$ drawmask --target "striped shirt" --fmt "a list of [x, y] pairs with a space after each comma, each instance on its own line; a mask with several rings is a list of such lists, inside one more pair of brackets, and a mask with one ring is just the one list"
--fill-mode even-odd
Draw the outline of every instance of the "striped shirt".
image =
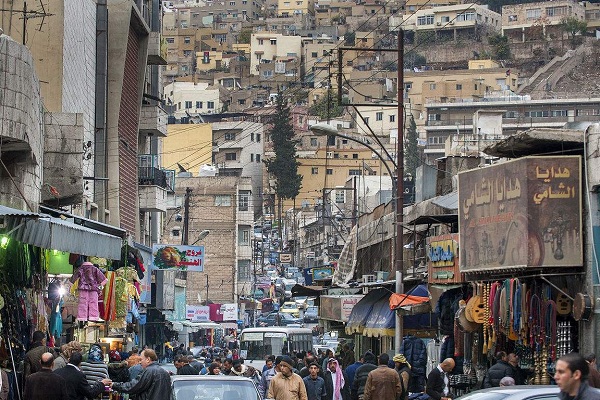
[[89, 384], [92, 384], [98, 381], [109, 377], [108, 372], [108, 366], [103, 363], [81, 362], [80, 369], [84, 374]]

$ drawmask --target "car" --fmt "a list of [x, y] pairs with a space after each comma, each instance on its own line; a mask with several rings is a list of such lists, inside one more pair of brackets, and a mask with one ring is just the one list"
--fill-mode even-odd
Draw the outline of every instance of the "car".
[[523, 386], [513, 386], [499, 387], [484, 389], [472, 392], [458, 398], [462, 400], [545, 400], [558, 400], [558, 396], [560, 389], [556, 386], [549, 386], [525, 385]]
[[292, 314], [291, 315], [296, 318], [299, 318], [300, 314], [300, 310], [297, 305], [295, 301], [287, 301], [289, 302], [284, 302], [279, 311], [282, 313]]
[[303, 324], [302, 319], [296, 318], [289, 314], [276, 312], [271, 313], [264, 316], [260, 316], [257, 320], [258, 326], [287, 326], [291, 324]]
[[318, 307], [316, 306], [308, 306], [305, 311], [304, 316], [303, 318], [305, 323], [316, 322], [318, 322]]
[[260, 395], [254, 382], [249, 378], [225, 375], [175, 375], [171, 377], [171, 391], [173, 400], [260, 400]]

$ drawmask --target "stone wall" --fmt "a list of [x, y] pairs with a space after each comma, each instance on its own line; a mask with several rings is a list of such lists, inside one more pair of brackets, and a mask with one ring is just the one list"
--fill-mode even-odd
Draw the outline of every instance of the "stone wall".
[[41, 99], [39, 81], [35, 71], [31, 54], [27, 48], [16, 42], [11, 37], [1, 34], [0, 39], [0, 115], [0, 153], [2, 161], [6, 168], [0, 164], [0, 204], [22, 209], [30, 209], [37, 212], [40, 199], [40, 190], [42, 186], [43, 143], [44, 128], [42, 112], [43, 106]]

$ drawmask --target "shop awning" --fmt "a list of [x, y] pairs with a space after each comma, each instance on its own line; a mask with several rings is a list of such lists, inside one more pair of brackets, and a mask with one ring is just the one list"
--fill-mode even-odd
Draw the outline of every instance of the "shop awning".
[[390, 296], [389, 303], [390, 310], [395, 310], [404, 315], [411, 315], [427, 313], [432, 311], [429, 294], [426, 285], [418, 285], [405, 294], [394, 293]]
[[91, 256], [95, 256], [119, 261], [121, 254], [122, 238], [76, 224], [70, 221], [44, 214], [29, 212], [0, 205], [0, 217], [5, 218], [6, 231], [11, 232], [11, 236], [18, 241], [45, 249], [50, 249]]
[[122, 239], [116, 236], [111, 235], [78, 225], [58, 218], [42, 215], [36, 219], [27, 219], [22, 226], [17, 229], [14, 233], [15, 240], [45, 249], [50, 249], [90, 256], [95, 256], [115, 260], [119, 260], [121, 256]]
[[219, 322], [220, 327], [226, 329], [238, 329], [238, 327], [237, 323], [233, 322]]
[[174, 331], [178, 332], [182, 332], [184, 329], [183, 321], [174, 321], [166, 320], [167, 323], [171, 325], [171, 329]]
[[324, 287], [320, 286], [304, 286], [299, 284], [295, 284], [291, 289], [292, 297], [303, 296], [312, 297], [316, 297], [320, 295]]
[[[387, 303], [390, 293], [388, 290], [382, 288], [378, 289], [375, 289], [371, 291], [360, 300], [353, 308], [346, 324], [345, 330], [347, 334], [359, 333], [363, 333], [366, 326], [366, 322], [370, 315], [373, 311], [375, 306], [379, 300], [384, 299]], [[387, 307], [389, 311], [389, 305]]]
[[389, 308], [389, 298], [391, 294], [389, 291], [385, 290], [385, 295], [374, 304], [371, 312], [366, 319], [363, 335], [371, 337], [389, 336], [393, 337], [395, 333], [395, 312]]

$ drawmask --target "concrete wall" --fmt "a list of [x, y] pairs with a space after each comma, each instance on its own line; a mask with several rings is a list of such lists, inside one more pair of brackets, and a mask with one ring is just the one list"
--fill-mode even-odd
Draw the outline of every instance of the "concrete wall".
[[14, 41], [6, 35], [0, 35], [0, 86], [2, 90], [0, 94], [0, 137], [2, 145], [0, 149], [2, 162], [6, 165], [8, 172], [0, 165], [0, 204], [26, 210], [28, 203], [32, 211], [37, 211], [40, 199], [40, 189], [42, 185], [43, 141], [43, 117], [41, 113], [43, 107], [41, 97], [39, 81], [35, 71], [32, 55], [27, 48]]

